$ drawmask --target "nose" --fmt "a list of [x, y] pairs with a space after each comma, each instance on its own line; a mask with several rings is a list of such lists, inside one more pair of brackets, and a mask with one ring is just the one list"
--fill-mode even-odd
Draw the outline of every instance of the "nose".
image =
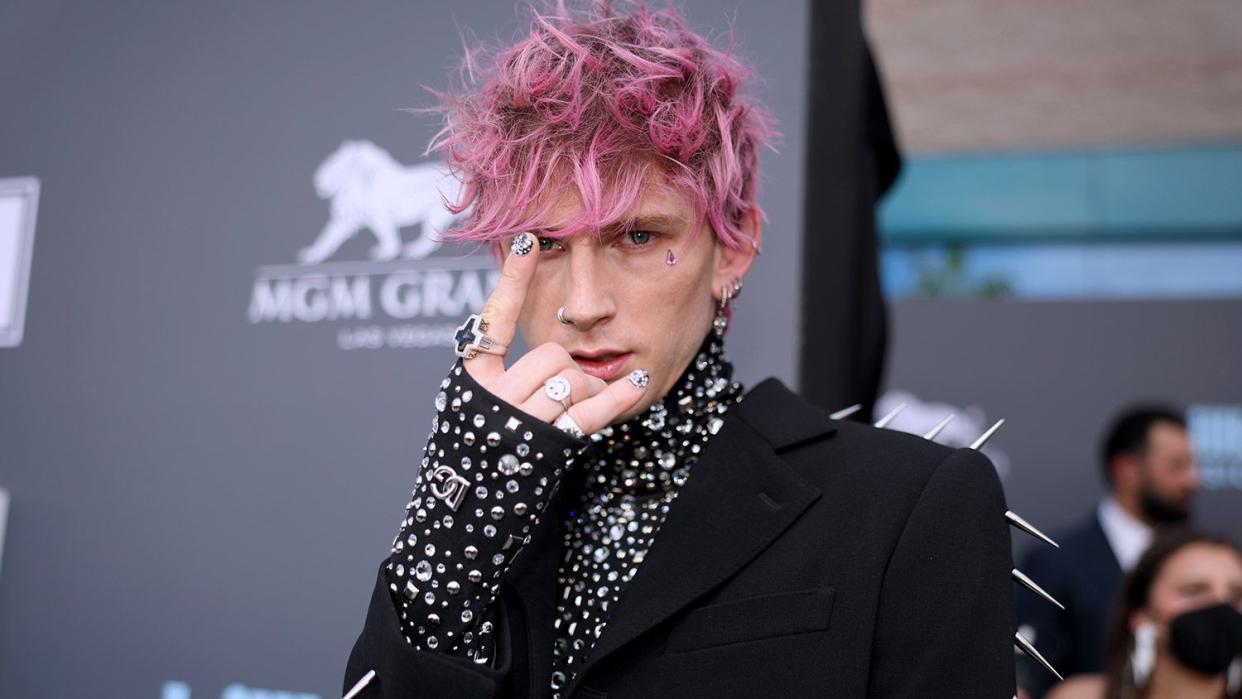
[[616, 312], [615, 300], [612, 294], [611, 281], [606, 265], [596, 246], [584, 240], [583, 244], [573, 245], [568, 253], [569, 262], [565, 293], [565, 314], [573, 323], [572, 327], [579, 331], [586, 331], [611, 318]]

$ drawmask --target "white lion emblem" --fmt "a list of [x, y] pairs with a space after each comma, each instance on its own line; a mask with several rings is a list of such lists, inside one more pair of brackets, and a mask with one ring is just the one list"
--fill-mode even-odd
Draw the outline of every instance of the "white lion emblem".
[[[321, 263], [334, 254], [343, 243], [364, 229], [370, 230], [378, 240], [368, 253], [372, 260], [391, 260], [400, 256], [417, 259], [427, 257], [440, 246], [442, 233], [456, 217], [444, 207], [443, 198], [457, 200], [461, 184], [436, 163], [404, 166], [383, 149], [369, 141], [346, 141], [320, 165], [315, 174], [314, 183], [319, 197], [330, 200], [330, 218], [315, 241], [298, 253], [298, 261], [308, 265]], [[403, 247], [399, 229], [421, 223], [421, 234]]]

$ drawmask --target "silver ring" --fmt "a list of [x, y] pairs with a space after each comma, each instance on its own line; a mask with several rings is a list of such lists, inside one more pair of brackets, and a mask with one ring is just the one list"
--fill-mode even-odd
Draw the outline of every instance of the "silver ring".
[[480, 352], [503, 356], [507, 351], [507, 345], [500, 343], [485, 332], [489, 323], [478, 314], [471, 314], [462, 325], [458, 327], [454, 335], [454, 351], [457, 356], [466, 359], [472, 359]]
[[569, 381], [564, 377], [557, 375], [546, 380], [544, 384], [544, 392], [547, 397], [559, 403], [567, 412], [570, 406], [568, 399], [571, 393], [571, 386]]
[[566, 318], [565, 315], [565, 307], [561, 305], [556, 312], [557, 318], [561, 324], [572, 325], [573, 321]]
[[581, 439], [586, 436], [583, 430], [569, 414], [567, 411], [555, 420], [554, 426], [564, 432], [574, 437]]

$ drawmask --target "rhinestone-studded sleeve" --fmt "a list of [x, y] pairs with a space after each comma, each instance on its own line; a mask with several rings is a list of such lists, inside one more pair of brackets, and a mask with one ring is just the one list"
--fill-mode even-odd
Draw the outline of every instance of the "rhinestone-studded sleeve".
[[510, 405], [480, 386], [457, 360], [435, 396], [436, 412], [410, 502], [387, 563], [386, 573], [405, 639], [417, 649], [469, 657], [479, 663], [489, 663], [495, 646], [491, 616], [501, 580], [524, 545], [561, 478], [587, 440], [578, 439]]

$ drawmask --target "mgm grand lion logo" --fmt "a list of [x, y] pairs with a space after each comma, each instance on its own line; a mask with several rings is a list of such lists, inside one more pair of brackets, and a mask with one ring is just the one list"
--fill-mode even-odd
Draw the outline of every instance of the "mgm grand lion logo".
[[[337, 322], [337, 344], [344, 349], [395, 347], [451, 346], [453, 331], [463, 315], [479, 312], [499, 275], [487, 254], [462, 256], [442, 246], [442, 234], [456, 218], [444, 204], [459, 197], [461, 184], [437, 164], [404, 165], [373, 142], [349, 140], [336, 149], [316, 170], [313, 181], [317, 195], [328, 202], [328, 218], [312, 242], [296, 252], [296, 263], [265, 265], [258, 269], [247, 316], [251, 323]], [[363, 259], [343, 260], [342, 248], [357, 238], [371, 242]]]

